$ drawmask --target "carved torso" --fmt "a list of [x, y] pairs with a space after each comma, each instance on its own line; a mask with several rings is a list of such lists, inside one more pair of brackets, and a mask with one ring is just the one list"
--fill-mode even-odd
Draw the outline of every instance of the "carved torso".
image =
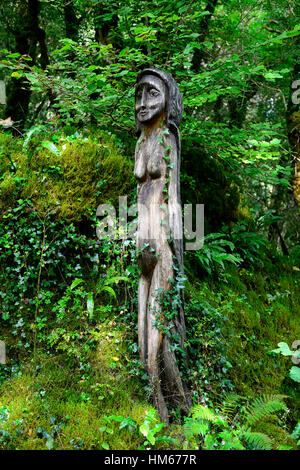
[[136, 146], [136, 154], [135, 156], [136, 160], [134, 172], [136, 178], [141, 183], [148, 179], [155, 179], [166, 176], [166, 163], [164, 159], [164, 154], [166, 146], [165, 143], [165, 136], [163, 133], [164, 129], [158, 128], [153, 130], [150, 135], [142, 134], [139, 139]]
[[[153, 269], [157, 261], [157, 257], [162, 251], [167, 249], [166, 245], [170, 236], [174, 231], [175, 220], [174, 219], [174, 213], [178, 209], [177, 205], [178, 201], [176, 189], [177, 156], [176, 143], [173, 135], [170, 135], [168, 130], [164, 127], [154, 129], [149, 135], [142, 134], [137, 142], [135, 158], [135, 168], [134, 173], [139, 183], [138, 189], [139, 221], [137, 243], [137, 247], [140, 252], [138, 259], [141, 268], [144, 275], [149, 274]], [[176, 219], [181, 220], [181, 213]]]

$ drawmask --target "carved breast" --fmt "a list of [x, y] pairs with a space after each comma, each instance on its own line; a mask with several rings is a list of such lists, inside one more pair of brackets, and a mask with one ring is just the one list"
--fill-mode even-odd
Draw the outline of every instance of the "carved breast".
[[156, 179], [164, 176], [166, 167], [163, 157], [164, 153], [164, 147], [161, 141], [161, 137], [160, 133], [157, 133], [148, 138], [143, 137], [139, 139], [136, 149], [135, 162], [135, 167], [134, 172], [135, 176], [139, 182], [144, 182], [149, 176], [151, 180], [152, 179]]

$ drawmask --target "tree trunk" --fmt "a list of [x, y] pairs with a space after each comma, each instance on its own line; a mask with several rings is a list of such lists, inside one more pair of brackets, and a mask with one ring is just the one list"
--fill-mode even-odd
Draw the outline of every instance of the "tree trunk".
[[108, 6], [98, 4], [94, 10], [95, 40], [100, 44], [104, 45], [111, 44], [117, 49], [121, 49], [122, 45], [120, 41], [120, 36], [117, 35], [118, 19], [118, 15], [116, 10], [114, 14], [113, 13], [110, 19], [104, 19], [100, 17], [111, 12], [111, 8]]
[[[209, 13], [203, 16], [201, 22], [200, 20], [198, 31], [200, 35], [197, 39], [197, 42], [202, 43], [205, 39], [208, 33], [210, 20], [214, 13], [218, 0], [208, 0], [205, 10]], [[199, 72], [201, 67], [201, 63], [205, 55], [204, 47], [201, 49], [196, 49], [193, 55], [192, 62], [192, 69], [195, 73]]]
[[[20, 9], [20, 16], [18, 19], [17, 26], [12, 32], [15, 38], [15, 51], [22, 55], [26, 55], [31, 57], [31, 61], [28, 65], [35, 65], [37, 56], [37, 45], [39, 42], [40, 48], [40, 64], [43, 69], [49, 64], [48, 54], [44, 30], [39, 27], [39, 18], [40, 4], [38, 0], [29, 0], [24, 5], [24, 9]], [[6, 117], [11, 117], [14, 122], [16, 122], [19, 128], [23, 129], [27, 117], [31, 94], [30, 85], [26, 78], [13, 78], [8, 86], [7, 99], [7, 103], [5, 113]]]
[[64, 0], [64, 3], [63, 8], [65, 24], [66, 38], [73, 40], [74, 42], [78, 42], [79, 34], [80, 19], [77, 17], [73, 2], [73, 0]]
[[230, 119], [229, 126], [232, 127], [234, 126], [241, 129], [246, 117], [248, 105], [249, 100], [253, 98], [257, 92], [259, 86], [255, 83], [250, 83], [246, 89], [238, 96], [228, 100], [229, 118]]
[[[289, 144], [290, 144], [292, 162], [293, 172], [292, 182], [293, 190], [293, 196], [296, 204], [300, 209], [300, 119], [299, 102], [300, 92], [295, 90], [295, 92], [291, 86], [291, 96], [288, 103], [286, 115], [287, 128]], [[300, 75], [300, 64], [296, 63], [294, 67], [292, 78], [292, 84], [298, 79], [299, 81]], [[300, 82], [298, 86], [297, 87], [299, 91], [300, 86]]]

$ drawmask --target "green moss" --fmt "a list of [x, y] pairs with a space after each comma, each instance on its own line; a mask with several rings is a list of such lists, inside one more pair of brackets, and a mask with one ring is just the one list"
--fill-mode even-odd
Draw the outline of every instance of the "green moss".
[[[66, 400], [60, 400], [58, 396], [53, 395], [48, 396], [47, 392], [43, 396], [37, 390], [39, 384], [37, 378], [28, 373], [7, 382], [0, 396], [0, 408], [5, 407], [8, 411], [8, 420], [1, 423], [1, 429], [6, 431], [9, 435], [6, 441], [1, 443], [1, 448], [32, 449], [46, 449], [47, 437], [40, 432], [43, 430], [54, 437], [54, 449], [72, 449], [77, 442], [82, 439], [82, 449], [101, 449], [104, 442], [108, 444], [110, 448], [119, 449], [135, 449], [141, 445], [141, 437], [124, 430], [120, 432], [117, 424], [111, 424], [112, 433], [101, 432], [100, 428], [105, 426], [104, 416], [114, 415], [132, 416], [137, 422], [142, 423], [146, 413], [152, 407], [142, 402], [135, 402], [127, 392], [127, 401], [116, 402], [115, 407], [110, 408], [102, 407], [91, 402], [81, 402], [75, 401], [70, 398]], [[55, 433], [55, 426], [59, 427]]]
[[297, 447], [295, 439], [291, 438], [287, 429], [283, 429], [282, 423], [279, 422], [278, 417], [272, 416], [266, 421], [262, 421], [255, 425], [252, 431], [264, 433], [269, 436], [273, 439], [274, 445], [274, 449], [280, 449], [281, 446], [285, 446], [290, 447], [295, 450], [297, 450]]
[[2, 158], [2, 164], [6, 168], [0, 186], [0, 213], [4, 213], [9, 206], [14, 207], [19, 198], [31, 199], [36, 209], [42, 214], [53, 208], [60, 219], [71, 221], [79, 221], [88, 218], [95, 213], [98, 205], [102, 203], [110, 203], [117, 205], [119, 196], [130, 195], [135, 187], [133, 175], [133, 165], [131, 160], [121, 155], [110, 137], [102, 135], [101, 139], [97, 140], [91, 138], [79, 139], [71, 142], [64, 138], [61, 143], [57, 145], [59, 156], [44, 148], [37, 146], [36, 150], [30, 149], [25, 153], [16, 153], [14, 159], [17, 171], [13, 173], [9, 173], [8, 159]]
[[89, 377], [83, 377], [78, 370], [74, 371], [72, 364], [64, 355], [48, 356], [38, 351], [38, 361], [34, 361], [24, 366], [22, 375], [6, 381], [0, 390], [0, 409], [4, 407], [8, 410], [8, 419], [0, 422], [0, 428], [8, 433], [8, 437], [0, 444], [4, 448], [31, 449], [46, 449], [47, 438], [45, 433], [54, 437], [54, 449], [72, 449], [82, 441], [80, 445], [83, 449], [101, 449], [104, 442], [112, 449], [137, 449], [142, 445], [143, 437], [136, 432], [130, 432], [127, 428], [119, 431], [119, 423], [112, 422], [109, 426], [109, 432], [103, 431], [106, 424], [104, 417], [114, 415], [134, 418], [137, 423], [142, 424], [147, 412], [152, 409], [139, 392], [139, 385], [129, 374], [125, 366], [126, 359], [125, 330], [113, 329], [111, 323], [98, 324], [97, 350], [92, 352]]

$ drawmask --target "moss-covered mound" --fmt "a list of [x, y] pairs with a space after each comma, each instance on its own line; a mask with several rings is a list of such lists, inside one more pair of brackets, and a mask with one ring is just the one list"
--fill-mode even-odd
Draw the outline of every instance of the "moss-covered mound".
[[24, 150], [24, 144], [13, 139], [7, 134], [0, 133], [0, 171], [1, 175], [0, 186], [0, 214], [4, 213], [10, 207], [14, 207], [19, 199], [31, 199], [36, 209], [42, 214], [51, 209], [55, 211], [60, 219], [78, 222], [95, 214], [98, 205], [102, 203], [110, 203], [117, 204], [119, 196], [130, 195], [135, 187], [132, 164], [131, 159], [121, 155], [116, 145], [108, 135], [102, 134], [100, 138], [83, 137], [72, 140], [63, 137], [57, 144], [40, 138], [30, 143]]
[[[144, 400], [136, 382], [130, 375], [126, 367], [127, 355], [125, 339], [126, 335], [126, 328], [118, 328], [111, 322], [99, 323], [93, 329], [97, 345], [90, 355], [89, 374], [76, 370], [69, 356], [48, 356], [39, 351], [38, 356], [21, 369], [18, 375], [6, 381], [0, 389], [0, 448], [5, 449], [101, 449], [105, 448], [118, 449], [136, 449], [142, 445], [144, 438], [139, 432], [124, 426], [119, 429], [122, 418], [130, 417], [136, 423], [142, 424], [147, 413], [154, 408]], [[59, 343], [66, 351], [69, 340], [65, 337]], [[109, 416], [119, 417], [119, 421], [108, 421]]]

